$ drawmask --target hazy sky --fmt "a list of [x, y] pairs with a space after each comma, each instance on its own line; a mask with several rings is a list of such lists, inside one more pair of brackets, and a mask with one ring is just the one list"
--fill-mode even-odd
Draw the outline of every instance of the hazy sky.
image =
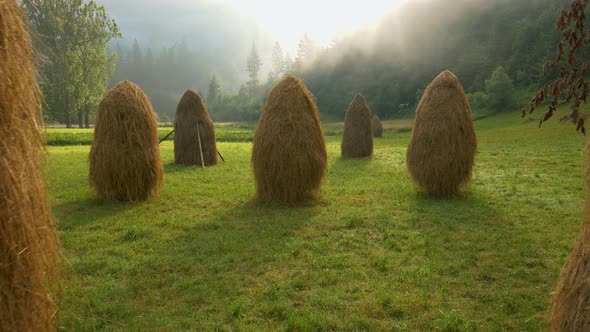
[[254, 17], [259, 24], [276, 39], [289, 48], [293, 48], [305, 32], [324, 45], [328, 45], [338, 34], [353, 31], [366, 25], [373, 24], [377, 22], [381, 16], [399, 6], [404, 0], [370, 0], [358, 1], [336, 0], [293, 0], [289, 1], [275, 0], [227, 0], [244, 12]]
[[[299, 39], [306, 33], [326, 46], [340, 34], [353, 31], [363, 26], [376, 23], [382, 15], [394, 9], [407, 0], [366, 0], [362, 1], [330, 0], [170, 0], [96, 0], [100, 3], [104, 4], [111, 15], [117, 19], [126, 37], [143, 37], [130, 35], [139, 34], [143, 31], [125, 31], [133, 30], [134, 22], [144, 22], [149, 19], [154, 27], [161, 25], [164, 30], [169, 30], [176, 25], [183, 25], [192, 19], [197, 20], [202, 19], [203, 13], [199, 12], [205, 5], [225, 9], [229, 12], [237, 12], [243, 17], [244, 21], [252, 19], [258, 24], [261, 32], [280, 42], [284, 48], [294, 50]], [[234, 26], [226, 28], [239, 29], [243, 27], [243, 22], [226, 23]], [[175, 16], [169, 13], [180, 13]]]

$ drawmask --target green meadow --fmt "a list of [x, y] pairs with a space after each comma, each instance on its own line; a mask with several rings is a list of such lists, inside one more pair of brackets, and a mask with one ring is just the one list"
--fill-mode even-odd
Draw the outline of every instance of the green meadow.
[[[165, 171], [165, 186], [157, 199], [143, 203], [108, 205], [95, 200], [88, 184], [88, 160], [92, 131], [47, 130], [48, 149], [47, 176], [51, 202], [59, 227], [59, 234], [65, 253], [64, 296], [60, 306], [59, 326], [66, 330], [198, 330], [243, 331], [277, 330], [296, 331], [405, 331], [546, 330], [545, 316], [556, 280], [578, 234], [584, 197], [582, 155], [586, 139], [570, 125], [560, 125], [552, 121], [539, 130], [537, 122], [528, 122], [513, 113], [476, 120], [479, 149], [472, 184], [462, 197], [438, 200], [418, 193], [405, 169], [405, 152], [410, 136], [411, 120], [385, 122], [385, 137], [375, 140], [375, 160], [340, 160], [340, 124], [326, 124], [329, 166], [321, 200], [312, 207], [294, 208], [253, 202], [254, 182], [250, 162], [253, 125], [232, 124], [217, 127], [218, 147], [227, 162], [207, 169], [173, 165], [173, 143], [169, 140], [160, 145]], [[161, 137], [171, 130], [163, 127]]]

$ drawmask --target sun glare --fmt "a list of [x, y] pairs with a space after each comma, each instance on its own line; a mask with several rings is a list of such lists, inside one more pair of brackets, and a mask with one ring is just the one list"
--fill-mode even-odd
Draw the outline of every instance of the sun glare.
[[311, 37], [325, 46], [330, 44], [338, 35], [352, 31], [365, 26], [377, 23], [380, 17], [399, 6], [404, 0], [366, 0], [362, 2], [309, 0], [287, 1], [251, 0], [227, 0], [244, 12], [252, 16], [258, 21], [262, 28], [289, 49], [295, 49], [298, 41], [307, 33]]

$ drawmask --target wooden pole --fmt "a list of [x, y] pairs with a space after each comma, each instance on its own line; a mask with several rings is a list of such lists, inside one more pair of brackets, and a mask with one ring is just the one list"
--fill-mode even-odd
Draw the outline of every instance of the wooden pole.
[[217, 153], [224, 163], [225, 163], [225, 160], [219, 151], [217, 149]]
[[199, 123], [197, 123], [197, 130], [198, 138], [199, 148], [201, 160], [202, 167], [205, 168], [205, 166], [203, 156], [201, 140], [200, 135], [199, 127]]
[[160, 142], [160, 144], [164, 141], [175, 132], [175, 129], [171, 132], [161, 140], [160, 140], [159, 144]]

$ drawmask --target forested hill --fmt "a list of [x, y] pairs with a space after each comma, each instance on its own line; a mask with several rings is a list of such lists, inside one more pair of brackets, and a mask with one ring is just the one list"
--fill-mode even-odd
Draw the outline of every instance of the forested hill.
[[[293, 58], [277, 44], [272, 49], [272, 41], [239, 32], [240, 27], [231, 25], [242, 52], [234, 52], [221, 40], [218, 49], [208, 49], [191, 45], [205, 34], [196, 34], [190, 39], [180, 39], [173, 47], [156, 49], [140, 43], [133, 45], [114, 47], [119, 56], [113, 82], [127, 78], [135, 81], [147, 91], [163, 121], [173, 119], [176, 103], [186, 88], [199, 89], [206, 98], [210, 111], [216, 121], [256, 121], [269, 88], [283, 75], [290, 74], [302, 77], [316, 97], [323, 118], [340, 119], [356, 92], [363, 92], [373, 111], [383, 117], [396, 117], [410, 114], [425, 87], [437, 74], [446, 69], [453, 71], [461, 80], [474, 106], [498, 111], [509, 110], [526, 102], [525, 94], [515, 97], [514, 91], [537, 88], [543, 81], [543, 64], [556, 55], [556, 45], [560, 36], [555, 27], [558, 14], [568, 1], [564, 0], [409, 0], [394, 11], [386, 14], [374, 27], [361, 30], [335, 41], [325, 49], [307, 37], [303, 37]], [[255, 44], [257, 48], [245, 53]], [[268, 68], [274, 68], [268, 76]]]
[[444, 69], [450, 69], [460, 78], [467, 92], [485, 91], [485, 81], [489, 79], [498, 66], [503, 66], [516, 87], [537, 86], [543, 81], [543, 63], [556, 55], [556, 46], [559, 36], [555, 28], [556, 19], [565, 2], [561, 0], [449, 0], [441, 1], [411, 0], [396, 11], [385, 16], [373, 31], [366, 31], [337, 42], [301, 74], [317, 98], [320, 110], [325, 114], [341, 115], [357, 91], [364, 93], [374, 112], [382, 116], [394, 116], [404, 111], [400, 104], [408, 104], [410, 110], [428, 82]]

